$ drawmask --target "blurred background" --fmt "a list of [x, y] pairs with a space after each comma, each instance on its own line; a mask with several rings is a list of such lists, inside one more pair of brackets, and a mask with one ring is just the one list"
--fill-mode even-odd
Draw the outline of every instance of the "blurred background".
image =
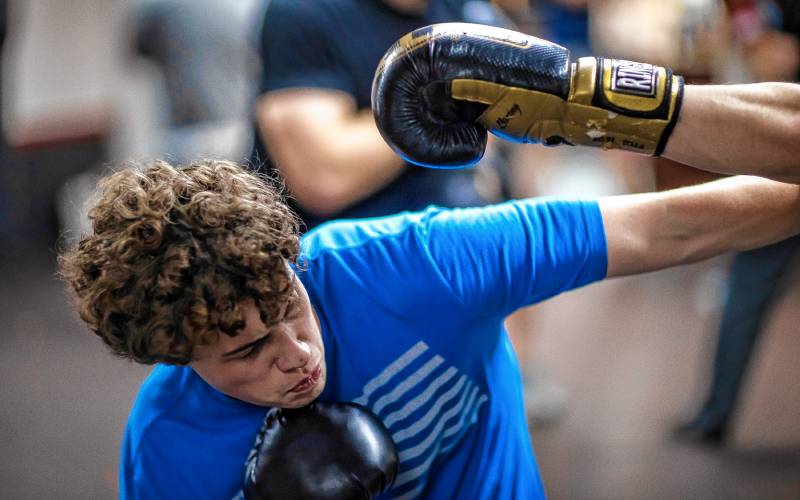
[[[330, 46], [324, 37], [347, 27], [319, 7], [337, 2], [241, 0], [0, 0], [0, 319], [0, 498], [113, 498], [117, 495], [119, 450], [127, 414], [148, 368], [113, 358], [81, 324], [54, 272], [58, 249], [73, 243], [87, 227], [86, 208], [97, 176], [123, 163], [164, 157], [178, 163], [207, 155], [246, 163], [253, 169], [281, 171], [307, 224], [342, 216], [377, 215], [433, 202], [455, 206], [542, 195], [581, 197], [656, 190], [708, 181], [712, 176], [665, 160], [589, 150], [494, 144], [478, 168], [449, 177], [425, 178], [383, 154], [359, 153], [363, 140], [336, 138], [337, 131], [353, 127], [374, 138], [363, 89], [377, 62], [374, 55], [307, 49]], [[796, 241], [681, 268], [603, 283], [558, 297], [511, 317], [508, 324], [524, 367], [531, 436], [549, 497], [556, 499], [800, 499], [800, 276]], [[695, 84], [799, 80], [800, 2], [763, 0], [501, 0], [359, 0], [366, 10], [378, 4], [404, 19], [464, 20], [510, 27], [566, 45], [575, 56], [600, 55], [668, 65]], [[385, 172], [335, 195], [303, 182], [302, 170], [311, 158], [322, 166], [360, 165]], [[283, 18], [301, 5], [303, 18], [317, 17], [328, 29], [301, 29]], [[346, 152], [324, 149], [325, 142], [343, 142]], [[448, 187], [448, 198], [440, 198], [431, 185]], [[298, 160], [290, 153], [299, 148], [313, 156]], [[409, 189], [431, 196], [412, 200]], [[285, 134], [285, 126], [302, 134]]]

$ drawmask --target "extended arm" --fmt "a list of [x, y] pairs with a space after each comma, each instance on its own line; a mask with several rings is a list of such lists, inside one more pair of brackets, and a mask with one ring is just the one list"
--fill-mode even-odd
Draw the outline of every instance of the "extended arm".
[[745, 85], [734, 85], [686, 86], [680, 117], [664, 152], [664, 156], [688, 165], [720, 173], [735, 174], [753, 174], [787, 182], [800, 183], [800, 85], [787, 83], [761, 83]]
[[406, 35], [388, 51], [378, 68], [373, 89], [373, 108], [383, 135], [396, 151], [410, 161], [424, 166], [459, 167], [475, 163], [483, 153], [487, 131], [511, 141], [590, 146], [664, 156], [696, 167], [720, 173], [757, 175], [800, 184], [800, 85], [784, 83], [740, 85], [688, 86], [668, 69], [644, 63], [588, 56], [571, 61], [568, 50], [540, 39], [502, 29], [462, 24], [441, 24]]
[[698, 261], [727, 252], [744, 250], [766, 245], [800, 233], [800, 186], [754, 177], [739, 176], [692, 187], [663, 192], [600, 198], [608, 250], [608, 277], [636, 274]]
[[358, 112], [353, 97], [343, 92], [320, 89], [291, 89], [266, 93], [258, 102], [256, 110], [259, 129], [269, 148], [276, 165], [280, 170], [297, 202], [305, 209], [322, 216], [333, 214], [377, 191], [399, 175], [404, 167], [403, 161], [393, 153], [381, 138], [369, 111]]

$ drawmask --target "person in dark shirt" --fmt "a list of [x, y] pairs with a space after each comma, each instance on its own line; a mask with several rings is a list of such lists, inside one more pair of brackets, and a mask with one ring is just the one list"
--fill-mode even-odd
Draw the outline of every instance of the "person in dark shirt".
[[263, 71], [256, 108], [257, 130], [251, 164], [279, 171], [292, 195], [290, 203], [309, 229], [329, 219], [370, 217], [423, 208], [430, 204], [453, 207], [483, 204], [475, 189], [471, 173], [467, 171], [452, 172], [410, 168], [386, 146], [375, 126], [370, 109], [371, 84], [376, 66], [386, 49], [408, 31], [433, 23], [451, 21], [491, 22], [496, 14], [488, 2], [452, 0], [272, 0], [266, 9], [260, 41]]

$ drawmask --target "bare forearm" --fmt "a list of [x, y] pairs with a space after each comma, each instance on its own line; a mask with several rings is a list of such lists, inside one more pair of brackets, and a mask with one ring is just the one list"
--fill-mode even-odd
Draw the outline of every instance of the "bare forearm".
[[609, 258], [608, 276], [629, 275], [699, 261], [719, 254], [764, 246], [800, 233], [800, 186], [772, 181], [756, 177], [741, 176], [666, 192], [603, 198], [600, 202], [606, 228]]
[[763, 83], [744, 85], [686, 86], [680, 117], [664, 152], [664, 156], [685, 164], [720, 173], [758, 175], [786, 182], [800, 183], [800, 85], [787, 83]]

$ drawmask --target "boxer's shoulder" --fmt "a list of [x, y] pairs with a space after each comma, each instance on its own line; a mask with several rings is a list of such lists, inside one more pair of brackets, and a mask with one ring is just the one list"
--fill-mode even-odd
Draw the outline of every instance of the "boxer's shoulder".
[[237, 409], [245, 404], [221, 393], [206, 383], [189, 366], [167, 365], [156, 365], [141, 386], [128, 419], [128, 432], [133, 434], [134, 438], [140, 439], [153, 425], [161, 421], [179, 419], [184, 415], [200, 411], [204, 414], [224, 412], [226, 408]]
[[191, 386], [197, 383], [196, 376], [189, 367], [169, 365], [156, 365], [142, 384], [139, 390], [128, 420], [128, 432], [138, 441], [154, 423], [167, 414], [179, 404], [191, 390]]
[[448, 210], [435, 206], [431, 206], [425, 210], [416, 212], [404, 212], [389, 216], [376, 217], [372, 218], [339, 220], [328, 222], [316, 227], [304, 236], [301, 243], [301, 251], [303, 258], [313, 260], [324, 254], [335, 253], [348, 253], [377, 246], [397, 246], [408, 245], [408, 236], [424, 232], [431, 218], [440, 212]]

